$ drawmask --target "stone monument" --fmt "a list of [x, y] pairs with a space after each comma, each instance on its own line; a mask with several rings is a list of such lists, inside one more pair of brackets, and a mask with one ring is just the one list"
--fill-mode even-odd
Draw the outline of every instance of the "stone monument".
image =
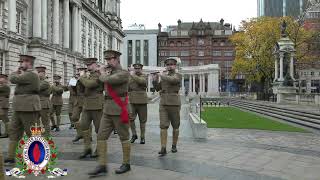
[[281, 24], [281, 37], [277, 43], [275, 47], [275, 76], [273, 86], [273, 93], [277, 94], [277, 103], [282, 103], [284, 100], [285, 96], [296, 93], [297, 89], [294, 82], [296, 81], [294, 77], [294, 59], [295, 53], [296, 51], [294, 47], [294, 43], [292, 42], [288, 36], [286, 29], [287, 28], [287, 24], [284, 20]]

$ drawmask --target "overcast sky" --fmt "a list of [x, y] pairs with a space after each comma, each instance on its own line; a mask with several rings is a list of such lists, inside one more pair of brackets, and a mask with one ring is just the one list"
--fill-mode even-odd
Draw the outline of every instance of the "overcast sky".
[[257, 0], [121, 0], [121, 16], [123, 23], [123, 28], [127, 29], [129, 25], [136, 23], [139, 24], [145, 24], [147, 29], [156, 29], [159, 22], [165, 27], [169, 25], [176, 25], [179, 18], [184, 22], [191, 22], [195, 21], [198, 22], [202, 18], [206, 22], [210, 21], [213, 22], [218, 22], [222, 17], [227, 22], [237, 26], [238, 27], [241, 21], [245, 19], [257, 16]]

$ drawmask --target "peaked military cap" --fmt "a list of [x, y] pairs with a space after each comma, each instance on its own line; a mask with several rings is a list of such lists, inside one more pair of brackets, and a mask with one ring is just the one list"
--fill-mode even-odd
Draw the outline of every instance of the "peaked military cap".
[[45, 66], [38, 66], [34, 68], [38, 71], [36, 72], [45, 72], [46, 68]]
[[168, 64], [170, 62], [174, 62], [172, 63], [177, 64], [177, 59], [173, 57], [170, 57], [164, 60], [164, 64]]
[[132, 65], [134, 68], [141, 68], [142, 70], [143, 66], [143, 65], [139, 63], [136, 63]]
[[8, 75], [4, 74], [0, 74], [0, 78], [8, 78]]
[[34, 62], [35, 58], [36, 59], [34, 56], [28, 55], [24, 55], [22, 54], [18, 56], [20, 57], [20, 58], [18, 62], [27, 61]]
[[55, 74], [54, 76], [53, 74], [53, 79], [56, 80], [60, 80], [61, 78], [61, 76], [57, 74]]
[[121, 53], [117, 51], [113, 50], [107, 50], [105, 51], [104, 52], [104, 58], [107, 59], [118, 57], [122, 54]]
[[97, 58], [85, 58], [84, 60], [84, 64], [87, 65], [87, 66], [97, 62]]

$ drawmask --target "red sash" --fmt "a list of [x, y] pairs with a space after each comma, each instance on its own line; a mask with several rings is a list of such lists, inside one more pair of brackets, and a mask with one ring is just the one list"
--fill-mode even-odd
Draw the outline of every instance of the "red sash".
[[112, 97], [113, 101], [120, 107], [122, 111], [120, 115], [120, 116], [122, 123], [127, 124], [129, 123], [129, 114], [127, 109], [128, 101], [128, 95], [126, 95], [125, 100], [126, 101], [122, 101], [121, 99], [112, 88], [109, 84], [105, 83], [104, 86], [105, 90], [107, 90], [108, 94]]

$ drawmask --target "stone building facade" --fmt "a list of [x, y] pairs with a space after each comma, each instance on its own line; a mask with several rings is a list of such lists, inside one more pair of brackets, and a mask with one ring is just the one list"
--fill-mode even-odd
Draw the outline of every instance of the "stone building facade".
[[[220, 69], [220, 83], [221, 91], [239, 91], [239, 82], [244, 81], [240, 79], [231, 79], [231, 71], [232, 65], [235, 59], [235, 49], [229, 38], [235, 31], [229, 23], [225, 23], [223, 19], [218, 22], [205, 22], [201, 20], [198, 22], [183, 22], [179, 19], [176, 25], [168, 26], [166, 31], [162, 31], [162, 26], [159, 22], [158, 32], [158, 65], [161, 65], [161, 62], [168, 57], [180, 57], [182, 67], [189, 66], [198, 66], [212, 64], [218, 64]], [[199, 83], [200, 77], [196, 76], [196, 87], [197, 91], [200, 91], [200, 85]]]
[[0, 0], [0, 72], [8, 74], [13, 71], [17, 70], [19, 54], [28, 54], [37, 57], [35, 65], [43, 65], [47, 67], [48, 76], [51, 81], [53, 74], [59, 74], [63, 77], [62, 83], [67, 84], [69, 80], [75, 73], [77, 68], [83, 66], [82, 59], [85, 57], [97, 57], [102, 64], [103, 62], [103, 50], [108, 49], [120, 50], [121, 45], [124, 34], [122, 30], [120, 15], [120, 0]]

